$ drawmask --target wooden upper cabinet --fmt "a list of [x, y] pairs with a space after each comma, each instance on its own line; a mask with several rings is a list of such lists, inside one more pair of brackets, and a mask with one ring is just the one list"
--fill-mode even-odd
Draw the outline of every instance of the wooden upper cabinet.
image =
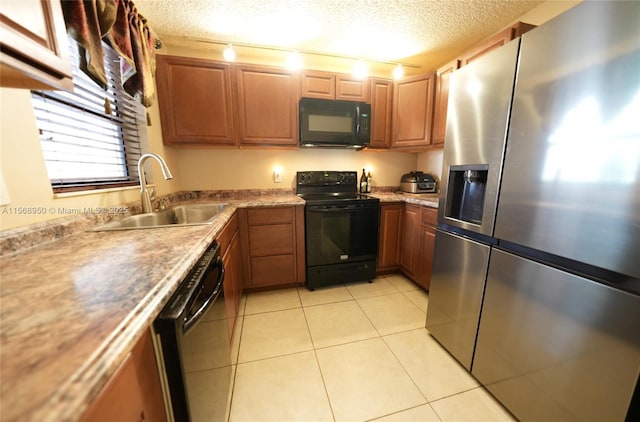
[[192, 144], [233, 145], [235, 141], [231, 88], [231, 79], [230, 68], [228, 64], [199, 59], [160, 55], [157, 59], [156, 79], [158, 91], [158, 98], [164, 143], [169, 145]]
[[459, 68], [460, 60], [456, 59], [437, 70], [436, 87], [436, 91], [434, 109], [434, 114], [432, 138], [432, 144], [435, 145], [444, 144], [445, 139], [447, 111], [449, 92], [450, 77], [453, 72]]
[[238, 131], [240, 145], [298, 146], [298, 117], [299, 85], [297, 75], [284, 69], [258, 66], [242, 65], [235, 65], [234, 70], [235, 82], [237, 87]]
[[0, 86], [17, 88], [38, 89], [64, 89], [69, 90], [73, 89], [71, 64], [69, 58], [69, 48], [60, 1], [22, 0], [18, 1], [0, 1]]
[[330, 99], [335, 99], [335, 91], [336, 75], [328, 72], [312, 71], [306, 71], [301, 74], [300, 80], [301, 82], [301, 97], [309, 98]]
[[372, 78], [370, 83], [371, 101], [371, 122], [370, 143], [369, 148], [389, 148], [391, 145], [391, 123], [393, 92], [393, 83], [391, 80]]
[[339, 100], [369, 102], [370, 100], [370, 85], [368, 80], [362, 80], [356, 79], [349, 75], [338, 74], [336, 77], [336, 99]]
[[466, 65], [492, 51], [502, 46], [508, 42], [520, 36], [526, 32], [536, 27], [535, 25], [519, 22], [512, 26], [498, 33], [485, 41], [480, 43], [471, 49], [464, 53], [460, 60], [462, 66]]
[[309, 70], [303, 72], [300, 79], [301, 83], [301, 97], [325, 99], [334, 100], [332, 99], [351, 101], [369, 102], [370, 98], [370, 85], [368, 80], [365, 81], [356, 79], [349, 75], [343, 74], [336, 74], [328, 72], [316, 71]]
[[408, 78], [395, 84], [393, 96], [392, 133], [392, 147], [425, 147], [431, 145], [431, 130], [432, 126], [435, 83], [435, 73]]

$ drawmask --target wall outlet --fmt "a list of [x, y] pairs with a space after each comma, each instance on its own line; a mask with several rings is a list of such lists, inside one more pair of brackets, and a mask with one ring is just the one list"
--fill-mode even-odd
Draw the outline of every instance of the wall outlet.
[[273, 175], [273, 179], [275, 183], [281, 183], [282, 181], [282, 170], [280, 169], [274, 169]]

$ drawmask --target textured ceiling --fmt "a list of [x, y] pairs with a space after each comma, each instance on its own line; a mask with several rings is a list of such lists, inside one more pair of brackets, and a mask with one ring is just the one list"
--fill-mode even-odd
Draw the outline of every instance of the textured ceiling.
[[378, 61], [402, 62], [433, 69], [475, 43], [505, 28], [543, 1], [471, 0], [183, 0], [134, 0], [139, 10], [147, 19], [160, 38], [168, 41], [175, 37], [236, 43], [318, 52]]

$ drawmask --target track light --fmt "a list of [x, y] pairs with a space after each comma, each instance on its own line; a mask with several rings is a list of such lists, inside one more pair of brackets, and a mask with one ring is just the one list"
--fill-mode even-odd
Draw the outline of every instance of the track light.
[[302, 69], [303, 65], [303, 61], [301, 56], [300, 55], [297, 51], [293, 51], [288, 54], [287, 59], [287, 68], [292, 71], [296, 71]]
[[404, 75], [404, 69], [401, 64], [399, 64], [394, 68], [393, 72], [393, 76], [394, 80], [398, 80], [402, 78]]
[[223, 56], [226, 61], [231, 62], [235, 61], [236, 57], [236, 54], [231, 44], [229, 42], [225, 48], [223, 52]]
[[353, 70], [353, 76], [357, 79], [361, 80], [365, 79], [368, 75], [368, 69], [366, 64], [362, 61], [359, 61], [354, 65]]

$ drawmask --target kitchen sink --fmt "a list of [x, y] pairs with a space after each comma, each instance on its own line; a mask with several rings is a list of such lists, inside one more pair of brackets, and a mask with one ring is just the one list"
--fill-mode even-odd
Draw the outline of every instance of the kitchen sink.
[[163, 227], [170, 227], [211, 224], [217, 215], [226, 208], [227, 204], [217, 204], [210, 204], [176, 205], [163, 210], [143, 214], [135, 215], [94, 228], [92, 231], [101, 231], [143, 229]]

